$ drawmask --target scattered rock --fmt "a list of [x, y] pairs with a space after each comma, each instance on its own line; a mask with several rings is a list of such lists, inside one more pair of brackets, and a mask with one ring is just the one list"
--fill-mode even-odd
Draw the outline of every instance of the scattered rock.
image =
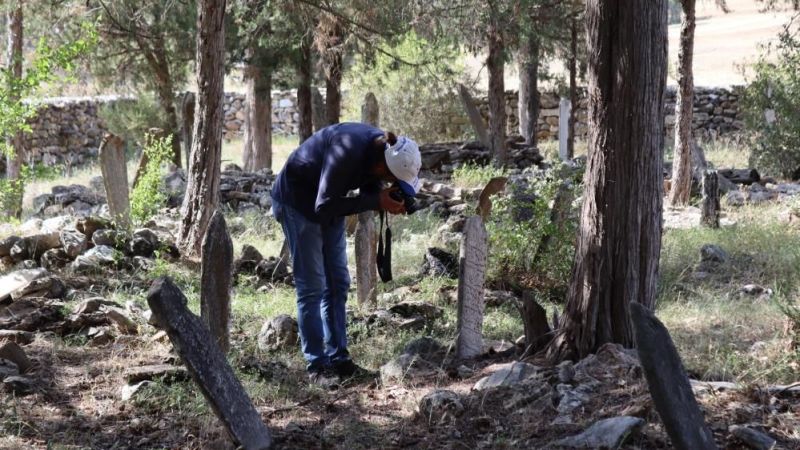
[[427, 320], [431, 321], [442, 316], [443, 314], [443, 310], [435, 305], [425, 302], [401, 302], [390, 307], [389, 310], [392, 314], [395, 314], [405, 318], [423, 317]]
[[72, 260], [62, 248], [55, 248], [47, 251], [40, 257], [40, 263], [42, 268], [51, 271], [57, 271], [69, 265]]
[[159, 380], [163, 381], [184, 380], [188, 378], [188, 371], [183, 367], [164, 364], [152, 365], [129, 368], [124, 372], [124, 376], [128, 384], [133, 384], [148, 380]]
[[32, 343], [34, 339], [35, 335], [31, 332], [15, 330], [0, 330], [0, 342], [13, 342], [20, 345], [26, 345]]
[[479, 391], [502, 386], [512, 386], [520, 383], [525, 380], [536, 376], [539, 370], [538, 366], [523, 362], [513, 362], [502, 366], [491, 375], [483, 378], [476, 383], [473, 389]]
[[775, 439], [765, 433], [761, 432], [749, 427], [734, 425], [729, 428], [730, 433], [750, 448], [756, 450], [771, 450], [775, 448], [777, 443]]
[[49, 276], [50, 274], [46, 269], [23, 269], [0, 277], [0, 303], [10, 300], [12, 297], [12, 293], [18, 292], [28, 287], [33, 281]]
[[9, 376], [3, 380], [3, 386], [6, 391], [12, 393], [17, 396], [26, 396], [34, 393], [36, 389], [36, 384], [33, 379], [23, 376]]
[[32, 368], [32, 364], [25, 352], [19, 345], [13, 342], [8, 342], [0, 346], [0, 359], [10, 361], [16, 365], [20, 373], [26, 373]]
[[97, 246], [78, 256], [71, 266], [73, 271], [77, 273], [94, 272], [101, 270], [102, 268], [115, 265], [120, 255], [113, 247], [102, 246]]
[[452, 420], [463, 413], [465, 408], [458, 394], [450, 390], [438, 389], [425, 395], [421, 400], [419, 406], [419, 413], [427, 420], [429, 424], [439, 424]]
[[401, 382], [405, 380], [432, 376], [438, 373], [437, 367], [430, 362], [425, 360], [420, 355], [402, 354], [401, 355], [385, 364], [380, 369], [381, 379], [384, 384], [388, 384], [392, 382]]
[[137, 383], [124, 385], [120, 391], [120, 397], [122, 401], [128, 401], [135, 397], [144, 388], [155, 383], [149, 380], [144, 380]]
[[503, 305], [507, 303], [512, 303], [517, 301], [518, 297], [510, 291], [491, 290], [486, 289], [484, 296], [486, 306], [498, 307]]
[[422, 276], [436, 276], [453, 278], [454, 279], [458, 277], [458, 259], [455, 255], [439, 248], [433, 247], [428, 249], [423, 262], [421, 272]]
[[604, 419], [596, 422], [585, 431], [577, 435], [556, 441], [553, 445], [558, 447], [600, 449], [616, 449], [620, 447], [628, 437], [637, 432], [642, 428], [645, 423], [642, 419], [635, 417], [623, 416], [614, 418]]
[[506, 410], [513, 411], [524, 407], [539, 412], [553, 409], [553, 389], [547, 382], [533, 379], [529, 379], [518, 385], [516, 385], [511, 398], [504, 402], [503, 406]]
[[755, 296], [761, 296], [762, 294], [768, 297], [772, 295], [773, 292], [772, 289], [766, 288], [762, 286], [755, 284], [748, 284], [741, 287], [741, 292], [748, 295]]
[[268, 257], [270, 258], [263, 259], [256, 265], [255, 272], [261, 280], [266, 280], [270, 282], [275, 282], [284, 281], [290, 274], [288, 270], [288, 265], [280, 259], [275, 257]]
[[572, 361], [567, 360], [562, 362], [557, 366], [558, 374], [557, 374], [559, 382], [565, 384], [570, 383], [574, 380], [576, 372]]
[[85, 235], [75, 229], [65, 229], [60, 232], [60, 242], [63, 249], [70, 259], [73, 259], [85, 251], [87, 247], [87, 239]]
[[87, 336], [91, 339], [89, 343], [91, 346], [100, 347], [110, 344], [115, 341], [116, 335], [106, 328], [99, 328], [93, 327], [88, 330]]
[[123, 334], [133, 335], [138, 334], [138, 325], [124, 313], [124, 312], [117, 308], [104, 306], [103, 310], [110, 322], [114, 324]]
[[62, 315], [59, 307], [50, 304], [43, 299], [20, 299], [4, 307], [0, 305], [0, 329], [10, 330], [35, 331], [61, 319]]
[[234, 274], [245, 273], [255, 273], [256, 266], [264, 259], [261, 253], [254, 247], [250, 245], [243, 245], [241, 255], [234, 263]]
[[258, 345], [261, 350], [266, 351], [273, 351], [281, 349], [290, 349], [296, 347], [299, 339], [297, 321], [289, 315], [282, 314], [265, 323], [258, 335]]
[[33, 280], [27, 285], [11, 293], [11, 298], [17, 300], [24, 298], [36, 298], [59, 299], [64, 297], [67, 292], [67, 288], [61, 279], [51, 274]]
[[1, 240], [0, 241], [0, 257], [10, 256], [11, 248], [22, 238], [15, 236], [10, 236]]
[[553, 424], [555, 425], [572, 424], [572, 413], [579, 408], [590, 399], [590, 394], [594, 389], [592, 385], [586, 384], [575, 387], [567, 384], [560, 384], [556, 386], [556, 390], [559, 396], [559, 401], [557, 407], [558, 416], [554, 419]]
[[127, 247], [129, 254], [136, 256], [151, 257], [159, 245], [159, 238], [153, 231], [147, 228], [143, 228], [135, 231], [130, 241], [128, 242]]
[[725, 198], [726, 204], [728, 206], [743, 206], [745, 202], [745, 194], [738, 190], [733, 190], [728, 192]]
[[473, 369], [468, 367], [464, 365], [460, 365], [456, 370], [456, 374], [459, 379], [467, 379], [472, 377], [475, 373]]
[[99, 229], [94, 232], [92, 236], [92, 243], [96, 246], [108, 246], [116, 249], [121, 250], [127, 247], [128, 237], [125, 232], [111, 229]]
[[19, 370], [17, 365], [11, 361], [4, 359], [0, 359], [0, 382], [11, 376], [19, 375]]
[[90, 241], [93, 237], [93, 235], [97, 230], [104, 229], [113, 229], [114, 227], [113, 223], [109, 220], [98, 216], [87, 216], [78, 220], [76, 224], [76, 229], [84, 234]]
[[700, 253], [702, 262], [721, 263], [725, 263], [731, 258], [727, 252], [717, 245], [711, 244], [706, 244], [701, 247]]
[[112, 307], [121, 308], [122, 306], [115, 302], [107, 300], [101, 297], [92, 297], [84, 300], [77, 305], [73, 309], [73, 314], [77, 315], [94, 313], [100, 311], [103, 306], [108, 306]]
[[14, 243], [9, 252], [11, 257], [14, 261], [18, 262], [30, 259], [35, 260], [39, 260], [46, 251], [61, 246], [60, 238], [58, 232], [46, 234], [40, 234], [24, 237]]

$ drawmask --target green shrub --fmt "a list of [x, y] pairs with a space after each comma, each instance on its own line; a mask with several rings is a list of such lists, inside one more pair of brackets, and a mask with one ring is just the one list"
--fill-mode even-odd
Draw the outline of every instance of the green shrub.
[[377, 98], [380, 110], [380, 124], [382, 128], [411, 136], [419, 142], [432, 142], [463, 137], [458, 127], [438, 119], [451, 117], [455, 114], [464, 115], [454, 87], [464, 72], [461, 53], [455, 45], [432, 43], [410, 31], [392, 47], [385, 49], [389, 53], [415, 65], [405, 64], [383, 53], [366, 56], [360, 55], [356, 57], [353, 67], [347, 71], [346, 85], [348, 90], [345, 107], [345, 115], [351, 120], [360, 121], [360, 109], [366, 94], [371, 91]]
[[156, 213], [160, 207], [164, 205], [167, 199], [162, 179], [162, 165], [171, 160], [171, 136], [159, 138], [147, 135], [147, 145], [142, 149], [148, 158], [148, 163], [136, 186], [131, 192], [130, 201], [130, 213], [134, 222], [143, 222]]
[[744, 91], [742, 99], [745, 121], [749, 133], [751, 148], [751, 165], [770, 174], [796, 178], [800, 173], [800, 38], [800, 24], [790, 22], [778, 36], [777, 45], [768, 47], [753, 67], [754, 78]]
[[142, 136], [146, 136], [151, 128], [168, 129], [166, 119], [163, 110], [159, 105], [154, 95], [148, 92], [140, 92], [135, 99], [121, 100], [103, 105], [98, 112], [99, 117], [104, 121], [110, 132], [121, 137], [127, 142], [137, 142]]
[[[552, 169], [529, 178], [530, 182], [527, 187], [507, 187], [505, 196], [496, 199], [487, 227], [490, 245], [489, 255], [492, 278], [509, 280], [526, 284], [538, 284], [547, 289], [564, 289], [567, 285], [574, 255], [574, 245], [579, 205], [574, 200], [580, 191], [579, 172], [568, 175], [559, 173], [560, 169]], [[560, 225], [551, 221], [551, 207], [560, 189], [566, 196], [565, 220]], [[549, 235], [549, 243], [545, 250], [540, 242]], [[522, 280], [512, 278], [528, 278]]]

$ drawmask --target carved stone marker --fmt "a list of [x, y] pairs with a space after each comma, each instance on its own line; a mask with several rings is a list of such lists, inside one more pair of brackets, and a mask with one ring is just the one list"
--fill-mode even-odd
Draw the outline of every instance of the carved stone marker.
[[[357, 295], [359, 305], [377, 305], [377, 268], [376, 264], [377, 254], [377, 231], [375, 223], [375, 215], [372, 210], [358, 214], [355, 232], [355, 248]], [[362, 116], [362, 122], [375, 126], [379, 126], [379, 106], [375, 95], [369, 91], [365, 97], [361, 110]]]
[[645, 306], [632, 301], [630, 307], [636, 342], [640, 359], [648, 384], [651, 397], [674, 447], [680, 450], [716, 450], [717, 447], [712, 434], [706, 425], [701, 411], [696, 401], [689, 380], [673, 342], [665, 326]]
[[110, 213], [115, 222], [123, 228], [127, 228], [130, 223], [129, 213], [130, 209], [129, 193], [124, 142], [121, 138], [108, 132], [104, 137], [99, 149], [100, 165]]
[[569, 153], [568, 147], [569, 125], [569, 119], [571, 112], [571, 103], [569, 99], [565, 98], [561, 98], [559, 104], [559, 129], [558, 133], [559, 143], [559, 156], [562, 161], [567, 161], [573, 158]]
[[456, 357], [461, 358], [470, 358], [480, 355], [482, 351], [482, 329], [484, 310], [484, 287], [487, 253], [487, 233], [483, 222], [479, 216], [468, 217], [464, 226], [459, 259], [458, 305], [457, 316], [457, 326]]
[[186, 298], [168, 277], [161, 277], [154, 282], [149, 291], [147, 301], [160, 328], [166, 331], [173, 345], [214, 412], [226, 428], [233, 441], [247, 450], [260, 450], [270, 448], [272, 443], [270, 433], [226, 359], [200, 318], [188, 311]]
[[230, 299], [230, 291], [232, 284], [233, 252], [233, 245], [227, 229], [223, 214], [216, 210], [211, 219], [202, 243], [201, 270], [201, 316], [216, 340], [222, 353], [227, 353], [229, 349]]
[[720, 228], [720, 204], [719, 181], [719, 175], [717, 171], [713, 170], [708, 170], [703, 173], [702, 192], [701, 224], [713, 228]]
[[458, 92], [467, 115], [478, 140], [484, 147], [491, 148], [486, 125], [472, 97], [467, 89], [463, 84], [458, 84]]

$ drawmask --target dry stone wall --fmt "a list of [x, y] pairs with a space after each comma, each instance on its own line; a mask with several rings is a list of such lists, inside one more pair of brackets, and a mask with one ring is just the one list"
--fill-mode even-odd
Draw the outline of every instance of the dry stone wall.
[[[24, 144], [31, 161], [50, 165], [59, 164], [74, 165], [96, 156], [101, 139], [107, 128], [97, 111], [108, 102], [132, 101], [131, 97], [103, 96], [99, 97], [57, 98], [44, 100], [37, 116], [29, 122], [33, 131], [25, 135]], [[698, 87], [695, 91], [694, 127], [697, 137], [714, 137], [737, 131], [743, 127], [739, 106], [740, 88], [710, 88]], [[272, 99], [273, 134], [297, 135], [299, 119], [295, 90], [273, 92]], [[224, 104], [224, 125], [226, 137], [238, 136], [243, 132], [245, 113], [244, 93], [226, 93]], [[553, 93], [542, 93], [538, 132], [540, 139], [557, 139], [559, 97]], [[449, 117], [443, 117], [438, 127], [452, 137], [471, 133], [469, 122], [464, 114], [455, 114]], [[518, 134], [518, 105], [516, 92], [506, 92], [506, 113], [508, 117], [508, 130], [510, 134]], [[581, 91], [577, 114], [576, 132], [579, 137], [585, 137], [587, 130], [587, 101], [585, 91]], [[665, 108], [665, 131], [670, 137], [674, 131], [675, 89], [668, 89]], [[488, 105], [486, 99], [477, 99], [479, 110], [488, 119]], [[0, 161], [0, 170], [4, 170], [4, 161]]]

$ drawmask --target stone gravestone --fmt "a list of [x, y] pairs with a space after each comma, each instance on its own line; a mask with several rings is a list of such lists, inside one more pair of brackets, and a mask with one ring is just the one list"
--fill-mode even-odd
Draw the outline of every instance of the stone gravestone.
[[673, 342], [665, 326], [645, 306], [631, 301], [630, 306], [636, 342], [640, 359], [655, 407], [675, 448], [681, 450], [716, 450], [717, 447], [712, 434], [705, 423], [702, 412], [697, 403], [689, 380]]
[[708, 170], [703, 173], [702, 190], [702, 199], [701, 224], [713, 228], [720, 228], [720, 204], [719, 181], [719, 173], [715, 170]]
[[470, 358], [480, 355], [482, 351], [482, 329], [484, 309], [484, 287], [487, 253], [487, 233], [482, 219], [478, 216], [472, 216], [467, 219], [464, 226], [459, 261], [457, 326], [456, 357], [461, 358]]
[[216, 211], [211, 218], [202, 243], [201, 268], [201, 316], [216, 340], [222, 353], [227, 353], [229, 349], [230, 299], [230, 290], [232, 285], [233, 247], [223, 215], [220, 211]]
[[559, 156], [562, 161], [567, 161], [573, 158], [569, 153], [568, 147], [569, 125], [569, 120], [571, 112], [571, 103], [569, 99], [565, 98], [561, 98], [559, 104], [559, 129], [558, 133], [559, 145]]
[[107, 132], [99, 148], [99, 154], [104, 185], [110, 214], [114, 220], [123, 228], [127, 228], [130, 223], [129, 211], [130, 207], [128, 183], [124, 141], [120, 137]]
[[[374, 219], [375, 215], [372, 210], [358, 214], [355, 232], [355, 248], [357, 295], [359, 305], [375, 305], [377, 301], [377, 268], [376, 264], [377, 254], [377, 231]], [[362, 110], [362, 122], [375, 126], [379, 126], [379, 107], [376, 97], [371, 92], [366, 94]]]
[[271, 449], [272, 441], [270, 433], [232, 369], [201, 319], [191, 313], [187, 307], [187, 299], [168, 277], [161, 277], [154, 282], [149, 291], [147, 300], [158, 326], [164, 329], [192, 377], [235, 443], [248, 450]]

